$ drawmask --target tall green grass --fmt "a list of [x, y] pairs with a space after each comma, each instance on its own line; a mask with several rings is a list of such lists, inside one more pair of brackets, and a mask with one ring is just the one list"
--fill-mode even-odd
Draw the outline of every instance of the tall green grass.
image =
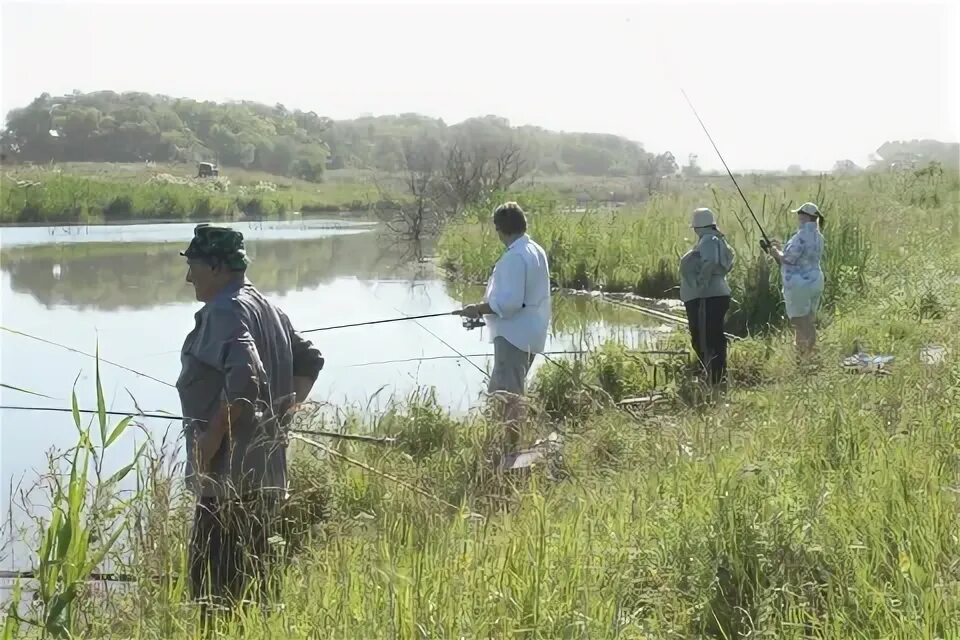
[[[560, 287], [633, 293], [654, 298], [677, 297], [679, 283], [678, 258], [695, 243], [695, 235], [689, 227], [689, 213], [699, 206], [711, 206], [718, 215], [720, 226], [738, 257], [729, 279], [735, 300], [729, 322], [731, 330], [740, 335], [782, 325], [783, 305], [779, 269], [758, 248], [760, 234], [736, 193], [716, 190], [697, 193], [672, 193], [655, 196], [641, 207], [611, 211], [591, 210], [581, 213], [564, 212], [558, 201], [535, 193], [520, 199], [529, 213], [530, 233], [548, 252], [553, 282]], [[957, 180], [921, 172], [910, 173], [913, 190], [902, 191], [900, 174], [882, 174], [850, 179], [820, 178], [795, 179], [776, 192], [752, 194], [752, 207], [770, 236], [784, 241], [795, 231], [796, 217], [788, 211], [806, 200], [818, 200], [828, 219], [823, 267], [826, 275], [825, 310], [832, 311], [843, 296], [856, 296], [864, 292], [869, 262], [878, 258], [875, 246], [879, 238], [890, 232], [886, 213], [909, 207], [923, 217], [926, 210], [957, 202]], [[502, 250], [489, 219], [489, 210], [482, 207], [461, 223], [446, 227], [438, 245], [442, 261], [452, 278], [473, 282], [485, 281]]]
[[[790, 336], [774, 333], [731, 344], [731, 391], [719, 404], [687, 404], [678, 393], [664, 410], [631, 417], [609, 402], [650, 389], [649, 370], [626, 350], [611, 343], [580, 362], [558, 361], [581, 375], [566, 375], [546, 363], [533, 385], [525, 443], [558, 430], [564, 437], [563, 459], [524, 475], [498, 476], [489, 467], [502, 430], [479, 412], [462, 419], [452, 417], [424, 390], [379, 418], [349, 414], [339, 427], [388, 434], [402, 442], [395, 448], [340, 442], [330, 445], [339, 453], [435, 495], [436, 501], [349, 462], [299, 447], [292, 449], [287, 565], [280, 572], [284, 609], [265, 612], [250, 607], [221, 622], [223, 637], [264, 638], [757, 638], [882, 638], [935, 640], [960, 637], [960, 429], [960, 338], [954, 328], [960, 320], [958, 210], [945, 198], [937, 205], [870, 205], [850, 215], [869, 216], [870, 259], [863, 265], [863, 291], [837, 296], [831, 320], [822, 330], [816, 371], [796, 371]], [[74, 635], [87, 638], [199, 638], [198, 617], [175, 580], [144, 581], [135, 595], [101, 597], [78, 591]], [[150, 535], [138, 536], [133, 570], [181, 572], [186, 529], [165, 482], [146, 485]], [[855, 348], [896, 356], [888, 376], [848, 374], [838, 362]], [[929, 343], [943, 345], [949, 354], [942, 364], [922, 364], [918, 350]], [[589, 391], [592, 404], [586, 409], [562, 403]], [[150, 457], [139, 468], [164, 477]]]
[[[941, 340], [956, 354], [960, 343], [942, 322], [917, 323], [890, 349], [898, 356], [894, 377], [859, 377], [828, 364], [816, 377], [798, 377], [789, 367], [791, 345], [778, 339], [763, 366], [767, 384], [762, 390], [735, 390], [728, 406], [682, 408], [636, 421], [618, 412], [599, 411], [581, 421], [564, 423], [565, 448], [560, 481], [541, 470], [524, 477], [498, 478], [489, 473], [485, 456], [499, 431], [480, 417], [454, 421], [425, 394], [370, 427], [403, 439], [404, 446], [391, 450], [341, 442], [336, 450], [485, 516], [478, 521], [340, 460], [295, 450], [294, 496], [309, 482], [325, 507], [313, 526], [299, 528], [298, 550], [282, 574], [283, 611], [264, 613], [250, 608], [221, 623], [226, 637], [569, 637], [626, 638], [667, 637], [740, 638], [951, 638], [960, 632], [960, 542], [956, 535], [958, 472], [954, 459], [960, 443], [954, 426], [960, 419], [960, 370], [955, 360], [931, 369], [917, 362], [914, 344]], [[100, 602], [104, 615], [87, 617], [82, 637], [199, 638], [195, 612], [181, 600], [162, 595], [151, 582], [141, 597]], [[853, 336], [882, 347], [895, 319], [875, 311], [837, 322], [829, 329], [824, 348], [836, 353]], [[528, 440], [558, 427], [542, 416], [529, 428]], [[606, 354], [613, 366], [628, 367], [613, 351]]]
[[145, 446], [139, 447], [128, 464], [106, 477], [104, 471], [104, 456], [131, 425], [132, 417], [127, 417], [111, 427], [108, 423], [98, 364], [96, 369], [97, 419], [99, 442], [95, 440], [92, 425], [84, 426], [79, 410], [76, 392], [72, 393], [72, 418], [78, 433], [78, 443], [60, 459], [51, 458], [51, 472], [43, 479], [50, 510], [46, 517], [38, 515], [36, 523], [40, 538], [36, 556], [36, 586], [27, 616], [20, 613], [21, 593], [19, 586], [13, 592], [2, 631], [4, 640], [19, 637], [21, 631], [39, 631], [44, 637], [75, 638], [81, 625], [78, 603], [91, 575], [100, 569], [103, 562], [110, 559], [129, 521], [122, 514], [134, 500], [124, 500], [119, 497], [118, 486], [140, 463]]

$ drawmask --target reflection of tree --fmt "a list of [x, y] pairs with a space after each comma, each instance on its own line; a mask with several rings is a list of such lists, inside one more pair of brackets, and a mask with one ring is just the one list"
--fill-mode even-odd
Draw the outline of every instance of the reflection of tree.
[[[10, 274], [12, 290], [29, 294], [46, 306], [65, 304], [79, 308], [91, 307], [108, 310], [123, 308], [140, 309], [168, 303], [193, 301], [193, 290], [185, 281], [185, 263], [179, 252], [182, 247], [174, 243], [77, 243], [10, 248], [2, 251], [2, 269]], [[275, 294], [315, 287], [339, 277], [373, 278], [392, 276], [404, 265], [409, 249], [387, 242], [375, 233], [357, 233], [305, 240], [252, 240], [248, 242], [248, 252], [253, 259], [247, 275], [264, 293]]]

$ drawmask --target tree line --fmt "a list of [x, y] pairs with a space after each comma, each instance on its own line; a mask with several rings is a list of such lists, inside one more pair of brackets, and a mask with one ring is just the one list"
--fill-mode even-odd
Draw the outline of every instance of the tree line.
[[80, 161], [101, 162], [214, 162], [227, 167], [239, 167], [320, 182], [326, 169], [357, 168], [388, 172], [407, 172], [411, 155], [426, 156], [438, 149], [448, 153], [455, 148], [463, 155], [488, 155], [510, 149], [522, 160], [523, 171], [552, 175], [570, 174], [615, 177], [648, 176], [656, 180], [679, 170], [671, 153], [654, 154], [646, 151], [640, 143], [612, 134], [553, 132], [534, 126], [512, 126], [507, 119], [495, 116], [476, 117], [450, 126], [442, 120], [413, 113], [335, 121], [311, 111], [290, 110], [280, 103], [272, 106], [249, 101], [221, 103], [134, 92], [101, 91], [85, 93], [77, 92], [62, 96], [40, 95], [27, 106], [9, 112], [0, 140], [5, 161], [52, 162]]

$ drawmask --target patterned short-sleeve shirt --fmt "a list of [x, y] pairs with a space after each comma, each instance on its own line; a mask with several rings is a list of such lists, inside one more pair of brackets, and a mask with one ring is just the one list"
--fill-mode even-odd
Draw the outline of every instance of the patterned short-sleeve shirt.
[[784, 288], [818, 286], [823, 286], [823, 275], [820, 263], [824, 248], [824, 238], [820, 231], [816, 222], [807, 222], [802, 224], [797, 232], [792, 236], [783, 249], [782, 274]]

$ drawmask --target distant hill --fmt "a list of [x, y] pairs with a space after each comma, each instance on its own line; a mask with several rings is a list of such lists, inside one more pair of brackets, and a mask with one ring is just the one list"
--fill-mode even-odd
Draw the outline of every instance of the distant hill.
[[616, 135], [589, 133], [559, 133], [532, 126], [512, 127], [506, 119], [495, 116], [478, 117], [450, 126], [442, 120], [415, 114], [406, 114], [335, 121], [311, 111], [290, 110], [280, 104], [272, 106], [247, 101], [220, 103], [132, 92], [101, 91], [57, 96], [44, 93], [27, 106], [10, 111], [0, 141], [7, 161], [168, 162], [213, 161], [225, 166], [241, 167], [314, 181], [321, 181], [324, 169], [355, 167], [392, 171], [404, 169], [410, 143], [446, 148], [453, 144], [490, 150], [515, 149], [524, 159], [524, 172], [536, 171], [548, 175], [571, 174], [614, 177], [645, 175], [653, 168], [666, 174], [677, 168], [670, 153], [657, 156], [646, 151], [641, 144]]

